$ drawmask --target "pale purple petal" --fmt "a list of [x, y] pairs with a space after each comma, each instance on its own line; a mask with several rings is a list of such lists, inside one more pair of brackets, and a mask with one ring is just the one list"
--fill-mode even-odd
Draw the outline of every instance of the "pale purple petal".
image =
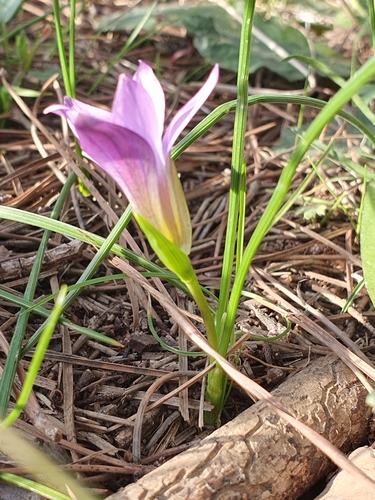
[[142, 86], [151, 97], [153, 102], [160, 132], [160, 138], [162, 134], [164, 129], [165, 111], [165, 97], [164, 92], [160, 83], [153, 71], [151, 67], [142, 61], [139, 61], [139, 67], [134, 76], [134, 80], [140, 83]]
[[[134, 211], [140, 213], [155, 227], [181, 248], [190, 251], [191, 241], [191, 235], [190, 218], [182, 188], [175, 169], [165, 172], [166, 168], [170, 169], [170, 159], [167, 164], [158, 164], [152, 149], [143, 138], [131, 131], [112, 123], [106, 123], [91, 116], [78, 115], [77, 119], [73, 117], [76, 134], [82, 148], [108, 175], [113, 178], [124, 193], [133, 207]], [[72, 115], [68, 119], [72, 124]]]
[[77, 135], [75, 128], [75, 123], [81, 115], [88, 118], [91, 117], [97, 120], [101, 120], [109, 123], [113, 121], [113, 117], [111, 112], [81, 102], [71, 97], [64, 97], [64, 104], [57, 104], [48, 106], [43, 112], [44, 114], [53, 113], [66, 118], [69, 122], [69, 124], [74, 134]]
[[150, 67], [146, 63], [141, 63], [133, 78], [123, 74], [119, 78], [112, 108], [113, 118], [113, 122], [136, 133], [145, 139], [153, 149], [156, 155], [162, 158], [161, 142], [164, 124], [165, 100], [163, 91], [159, 82]]
[[73, 132], [78, 139], [83, 150], [90, 157], [109, 175], [115, 180], [132, 205], [135, 213], [139, 213], [171, 241], [188, 254], [191, 246], [191, 221], [186, 201], [177, 172], [170, 158], [170, 149], [178, 136], [212, 91], [218, 79], [218, 66], [214, 67], [208, 79], [199, 92], [178, 111], [162, 138], [165, 109], [165, 101], [162, 87], [150, 67], [142, 61], [133, 78], [125, 75], [120, 76], [111, 112], [90, 106], [68, 97], [64, 98], [64, 105], [50, 105], [44, 112], [52, 112], [66, 118]]
[[182, 131], [208, 98], [217, 83], [219, 74], [219, 69], [218, 65], [215, 65], [207, 80], [200, 90], [177, 112], [167, 128], [163, 138], [163, 152], [166, 157], [169, 153], [174, 143]]
[[143, 138], [131, 131], [111, 123], [105, 123], [92, 117], [80, 115], [74, 122], [76, 134], [83, 151], [89, 155], [98, 165], [114, 179], [125, 194], [135, 209], [143, 213], [139, 204], [146, 206], [151, 193], [156, 191], [155, 180], [158, 176], [158, 168], [155, 157], [151, 148]]

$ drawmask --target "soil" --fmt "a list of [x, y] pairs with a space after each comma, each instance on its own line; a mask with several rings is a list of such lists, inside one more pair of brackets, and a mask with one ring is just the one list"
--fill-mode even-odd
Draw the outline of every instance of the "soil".
[[[111, 495], [207, 437], [214, 429], [202, 424], [203, 413], [211, 408], [203, 401], [201, 379], [189, 387], [178, 388], [206, 367], [206, 356], [186, 357], [169, 352], [151, 335], [147, 319], [149, 294], [134, 278], [123, 278], [89, 283], [63, 315], [67, 323], [57, 326], [34, 387], [33, 395], [16, 426], [67, 469], [75, 472], [101, 496]], [[253, 261], [245, 287], [246, 296], [238, 309], [236, 328], [240, 335], [273, 336], [287, 328], [285, 317], [292, 317], [292, 329], [285, 338], [271, 343], [247, 339], [231, 359], [242, 373], [270, 391], [313, 360], [336, 351], [331, 337], [372, 365], [375, 353], [374, 314], [366, 288], [359, 290], [344, 313], [343, 308], [352, 294], [362, 270], [356, 228], [363, 190], [361, 178], [333, 161], [319, 171], [265, 237]], [[40, 43], [31, 61], [32, 74], [27, 71], [17, 86], [42, 92], [37, 100], [28, 96], [17, 102], [17, 96], [0, 115], [0, 204], [49, 217], [64, 183], [72, 170], [80, 173], [72, 135], [62, 129], [59, 117], [41, 114], [44, 108], [64, 95], [60, 76], [53, 77], [44, 87], [37, 74], [53, 73], [59, 66], [51, 15], [24, 30], [30, 46]], [[119, 74], [133, 74], [140, 58], [156, 69], [166, 94], [167, 120], [192, 96], [208, 74], [208, 67], [185, 32], [167, 26], [111, 63], [129, 37], [129, 32], [96, 33], [96, 20], [117, 10], [111, 2], [94, 0], [78, 17], [76, 53], [77, 69], [77, 99], [102, 107], [110, 108]], [[191, 259], [201, 284], [217, 296], [219, 291], [229, 192], [234, 113], [226, 114], [176, 160], [193, 222], [193, 245]], [[250, 108], [246, 144], [247, 188], [245, 238], [249, 239], [271, 196], [291, 150], [277, 150], [285, 131], [298, 124], [300, 109], [296, 104], [256, 104]], [[5, 295], [24, 296], [44, 230], [24, 223], [0, 219], [0, 313], [1, 335], [0, 368], [5, 364], [7, 348], [14, 334], [20, 306]], [[61, 214], [60, 220], [105, 238], [126, 209], [127, 201], [115, 185], [98, 167], [85, 160], [88, 176], [84, 181], [89, 193], [76, 181]], [[33, 299], [35, 303], [58, 291], [60, 284], [74, 285], [97, 253], [98, 245], [53, 232], [48, 243]], [[174, 349], [199, 351], [155, 298], [151, 302], [154, 328], [163, 341]], [[221, 69], [219, 85], [189, 125], [184, 135], [219, 105], [236, 97], [236, 74]], [[149, 282], [177, 305], [203, 334], [204, 329], [194, 302], [172, 284], [151, 277]], [[362, 137], [337, 120], [322, 134], [321, 141], [340, 140], [356, 161]], [[303, 91], [303, 82], [291, 84], [268, 70], [260, 69], [249, 79], [254, 93], [263, 89]], [[225, 425], [254, 404], [247, 391], [233, 386], [220, 421]], [[118, 242], [125, 247], [133, 249], [160, 264], [133, 220]], [[49, 11], [49, 0], [29, 0], [9, 25], [9, 31]], [[19, 74], [14, 38], [9, 39], [10, 60], [1, 48], [0, 58], [7, 62], [4, 83], [16, 81]], [[301, 163], [291, 186], [292, 195], [320, 161], [320, 152]], [[135, 416], [151, 384], [172, 372], [184, 374], [167, 380], [153, 392], [140, 425]], [[309, 94], [327, 101], [336, 89], [334, 83], [318, 79]], [[108, 258], [99, 266], [95, 279], [124, 272], [116, 259]], [[44, 320], [37, 310], [30, 313], [23, 343], [27, 344]], [[96, 331], [112, 339], [112, 345], [80, 333], [74, 325]], [[26, 470], [3, 459], [0, 470], [23, 475]], [[19, 380], [28, 368], [33, 351], [29, 349], [20, 362]], [[306, 107], [303, 119], [308, 125], [319, 111]], [[368, 44], [362, 43], [361, 60], [368, 57]], [[68, 9], [61, 11], [64, 26], [69, 20]], [[314, 324], [326, 331], [323, 337], [317, 334]], [[16, 382], [12, 405], [20, 381]], [[133, 454], [136, 442], [140, 455]], [[97, 78], [109, 70], [100, 83]], [[52, 300], [42, 306], [51, 309]]]

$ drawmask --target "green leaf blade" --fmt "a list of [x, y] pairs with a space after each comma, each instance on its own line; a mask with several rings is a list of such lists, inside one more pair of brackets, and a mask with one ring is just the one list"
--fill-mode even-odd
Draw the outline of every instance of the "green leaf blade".
[[365, 195], [362, 216], [361, 233], [360, 231], [361, 241], [361, 257], [362, 259], [364, 276], [367, 283], [368, 292], [374, 305], [375, 303], [375, 182], [367, 185], [367, 190]]

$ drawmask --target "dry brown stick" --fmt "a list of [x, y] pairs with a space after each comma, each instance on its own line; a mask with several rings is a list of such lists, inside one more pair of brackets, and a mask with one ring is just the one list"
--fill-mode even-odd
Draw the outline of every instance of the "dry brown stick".
[[[284, 299], [278, 295], [278, 301], [284, 305], [286, 311], [290, 313], [288, 317], [300, 325], [325, 345], [329, 346], [335, 354], [336, 354], [356, 372], [361, 371], [375, 381], [375, 370], [366, 356], [359, 349], [357, 345], [352, 341], [337, 327], [332, 323], [322, 314], [308, 304], [304, 303], [295, 295], [267, 273], [260, 269], [252, 269], [253, 274], [257, 273], [266, 279], [271, 283], [279, 290], [316, 317], [329, 329], [339, 336], [339, 338], [349, 346], [350, 350], [344, 346], [315, 322], [310, 319], [306, 315]], [[271, 291], [266, 283], [262, 282], [262, 288]], [[372, 387], [364, 381], [367, 388], [371, 391]]]
[[[35, 391], [31, 391], [27, 402], [23, 410], [24, 412], [37, 429], [42, 432], [44, 436], [55, 442], [61, 441], [62, 434], [59, 428], [57, 428], [47, 415], [43, 412], [35, 395]], [[0, 349], [8, 356], [9, 344], [2, 331], [0, 329]], [[20, 362], [17, 367], [17, 374], [20, 382], [22, 385], [26, 377], [26, 373]], [[21, 390], [18, 386], [16, 380], [13, 384], [12, 395], [16, 401], [19, 397]], [[3, 369], [0, 365], [0, 376], [3, 372]]]
[[[215, 367], [215, 363], [212, 363], [185, 382], [181, 383], [182, 384], [148, 406], [145, 411], [147, 412], [163, 404], [167, 404], [169, 400], [173, 397], [177, 395], [182, 391], [190, 387], [201, 380]], [[228, 355], [238, 351], [244, 343], [252, 334], [244, 334], [230, 347], [228, 351]], [[213, 408], [210, 403], [205, 403], [205, 410], [209, 410]], [[134, 416], [132, 416], [128, 419], [130, 420], [134, 419]]]
[[[134, 467], [133, 472], [140, 474], [144, 473], [146, 469], [140, 465], [132, 464], [123, 460], [103, 454], [101, 454], [100, 457], [101, 462], [107, 463], [111, 465], [119, 467], [132, 466]], [[34, 438], [42, 439], [49, 442], [48, 437], [44, 436], [43, 433], [36, 429], [30, 424], [19, 419], [14, 426], [19, 429], [28, 434]], [[88, 456], [92, 456], [93, 451], [79, 444], [68, 441], [64, 439], [60, 439], [59, 445], [68, 450], [73, 450], [78, 453], [84, 457]]]
[[[311, 246], [311, 239], [305, 243], [298, 244], [298, 245], [292, 249], [289, 248], [284, 250], [254, 256], [253, 263], [265, 261], [269, 261], [288, 260], [291, 258], [304, 258], [306, 259], [314, 257], [315, 258], [337, 258], [335, 259], [344, 258], [340, 255], [317, 255], [312, 256], [303, 254], [303, 251]], [[345, 234], [348, 228], [347, 226], [335, 230], [323, 233], [327, 240], [331, 240], [343, 234]], [[289, 257], [293, 251], [293, 257]]]
[[[304, 304], [299, 298], [269, 275], [258, 268], [259, 274], [257, 277], [257, 284], [271, 296], [275, 298], [279, 304], [282, 304], [291, 320], [315, 337], [322, 343], [327, 346], [346, 363], [348, 367], [352, 369], [355, 374], [370, 393], [372, 390], [372, 386], [364, 375], [365, 374], [375, 381], [375, 371], [373, 367], [368, 364], [365, 354], [360, 351], [360, 357], [354, 352], [346, 348], [323, 328], [304, 313], [299, 310], [277, 293], [260, 278], [260, 274], [273, 284], [275, 288], [279, 290], [294, 301], [303, 306]], [[340, 338], [344, 337], [346, 343], [351, 347], [352, 342], [349, 337], [345, 339], [345, 334], [340, 330], [324, 316], [306, 303], [306, 309], [320, 319], [323, 317], [322, 321], [324, 325], [327, 325], [331, 330], [336, 332]], [[358, 347], [355, 344], [353, 351], [358, 351]], [[253, 274], [256, 274], [256, 270], [252, 269]]]
[[334, 243], [329, 239], [315, 232], [308, 228], [295, 223], [283, 217], [281, 220], [302, 232], [306, 234], [314, 240], [314, 239], [321, 242], [336, 251], [338, 254], [342, 256], [348, 261], [359, 267], [362, 267], [362, 263], [360, 258], [352, 254], [343, 248], [338, 245]]
[[39, 158], [28, 163], [27, 164], [17, 168], [17, 170], [4, 176], [0, 180], [0, 187], [1, 187], [7, 184], [11, 181], [17, 178], [21, 178], [24, 176], [29, 178], [32, 177], [36, 170], [41, 169], [46, 164], [47, 160], [54, 160], [60, 157], [60, 153], [54, 153], [45, 158]]
[[[64, 422], [66, 431], [66, 437], [68, 441], [77, 442], [74, 414], [74, 396], [73, 389], [74, 385], [73, 380], [73, 365], [67, 362], [63, 364], [63, 391], [64, 395], [63, 402]], [[72, 353], [72, 349], [70, 336], [68, 330], [64, 325], [60, 325], [60, 329], [62, 330], [63, 348], [64, 353], [68, 358]], [[78, 454], [74, 450], [70, 450], [73, 462], [79, 458]]]
[[[134, 474], [139, 473], [139, 466], [132, 464], [127, 464], [123, 466], [118, 466], [95, 464], [59, 464], [59, 467], [64, 470], [86, 473], [107, 472], [113, 474], [127, 474], [131, 475]], [[20, 475], [29, 475], [35, 473], [39, 473], [41, 472], [37, 469], [34, 471], [31, 469], [19, 467], [8, 467], [4, 468], [0, 468], [0, 472], [5, 472]]]
[[[182, 389], [179, 393], [179, 398], [180, 402], [179, 409], [181, 415], [184, 420], [188, 422], [190, 417], [189, 409], [188, 404], [188, 389]], [[188, 339], [182, 329], [178, 327], [178, 335], [179, 349], [182, 351], [188, 351]], [[179, 355], [178, 359], [179, 367], [179, 371], [188, 371], [188, 357], [184, 355]], [[183, 300], [181, 296], [177, 295], [177, 302], [180, 307], [183, 306]], [[188, 377], [180, 377], [180, 385], [188, 381]], [[191, 307], [193, 303], [188, 301], [187, 306], [193, 313], [193, 308]]]
[[156, 380], [149, 388], [146, 392], [139, 406], [136, 417], [135, 422], [133, 436], [133, 459], [135, 463], [140, 463], [141, 455], [141, 441], [142, 423], [143, 417], [151, 397], [158, 388], [166, 382], [175, 378], [184, 377], [191, 377], [195, 375], [195, 372], [185, 371], [183, 372], [169, 373]]
[[[324, 288], [315, 284], [312, 284], [312, 290], [319, 293], [329, 301], [334, 304], [339, 306], [343, 310], [346, 305], [347, 300], [342, 299], [336, 296], [335, 294]], [[355, 307], [349, 306], [346, 311], [359, 323], [370, 332], [373, 337], [375, 333], [375, 328], [371, 324], [361, 313], [357, 311]]]
[[[81, 254], [85, 244], [77, 240], [73, 240], [68, 243], [60, 245], [45, 252], [42, 260], [43, 269], [47, 268], [50, 269], [55, 269], [63, 263]], [[2, 282], [18, 277], [28, 276], [36, 258], [35, 255], [28, 257], [18, 257], [0, 262], [0, 278]]]
[[[73, 355], [68, 356], [62, 353], [47, 351], [43, 359], [60, 362], [69, 363], [80, 366], [85, 366], [91, 368], [95, 368], [104, 370], [142, 375], [161, 376], [169, 372], [162, 370], [158, 370], [150, 368], [145, 368], [139, 367], [100, 361], [96, 360], [91, 360], [77, 355]], [[30, 353], [26, 353], [25, 358], [31, 355], [33, 351]], [[125, 357], [123, 361], [126, 361]]]
[[[182, 391], [200, 381], [213, 367], [212, 364], [205, 369], [195, 375], [194, 377], [180, 385], [176, 388], [165, 395], [155, 402], [149, 405], [146, 409], [146, 411], [150, 411], [155, 408], [163, 404], [168, 404], [168, 400], [169, 400], [173, 397], [178, 395]], [[130, 419], [134, 418], [132, 416]]]

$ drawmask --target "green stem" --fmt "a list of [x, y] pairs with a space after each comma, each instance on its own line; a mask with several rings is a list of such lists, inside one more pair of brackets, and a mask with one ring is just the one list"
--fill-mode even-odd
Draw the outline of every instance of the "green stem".
[[371, 26], [372, 46], [374, 50], [375, 48], [375, 15], [374, 0], [368, 0], [369, 14]]
[[73, 97], [73, 90], [71, 85], [69, 71], [64, 46], [63, 35], [60, 16], [60, 9], [59, 0], [53, 0], [53, 5], [55, 25], [57, 45], [62, 73], [65, 87], [66, 94], [71, 97]]
[[75, 28], [76, 6], [76, 0], [70, 0], [70, 10], [69, 33], [69, 79], [71, 91], [71, 97], [76, 97], [76, 86], [75, 63]]
[[[246, 196], [246, 164], [244, 156], [245, 142], [245, 136], [247, 125], [248, 95], [248, 84], [250, 64], [250, 58], [252, 27], [255, 5], [255, 0], [246, 0], [241, 31], [238, 73], [237, 84], [238, 94], [234, 125], [233, 154], [232, 158], [231, 181], [229, 200], [228, 215], [220, 290], [218, 309], [216, 320], [216, 342], [215, 349], [220, 348], [232, 280], [234, 258], [237, 244], [237, 262], [240, 263], [242, 259], [244, 231], [244, 223], [245, 213], [243, 209]], [[227, 376], [220, 366], [216, 366], [208, 375], [206, 399], [214, 405], [213, 413], [206, 414], [206, 422], [215, 425], [219, 424], [221, 412], [224, 405], [226, 392]], [[222, 355], [226, 356], [226, 352]]]
[[227, 308], [232, 277], [234, 257], [235, 252], [241, 189], [242, 179], [246, 172], [246, 167], [244, 170], [244, 145], [247, 120], [248, 98], [248, 85], [250, 62], [251, 36], [254, 11], [255, 5], [255, 1], [251, 0], [246, 0], [243, 22], [241, 32], [238, 76], [237, 80], [238, 94], [234, 126], [233, 152], [228, 217], [223, 260], [223, 265], [217, 319], [217, 331], [221, 332], [221, 323], [223, 315]]
[[194, 272], [192, 268], [194, 275], [194, 279], [185, 282], [185, 284], [196, 303], [200, 311], [206, 328], [206, 332], [208, 341], [213, 348], [217, 350], [218, 348], [218, 341], [214, 319], [214, 318], [207, 301], [202, 291], [202, 289]]

